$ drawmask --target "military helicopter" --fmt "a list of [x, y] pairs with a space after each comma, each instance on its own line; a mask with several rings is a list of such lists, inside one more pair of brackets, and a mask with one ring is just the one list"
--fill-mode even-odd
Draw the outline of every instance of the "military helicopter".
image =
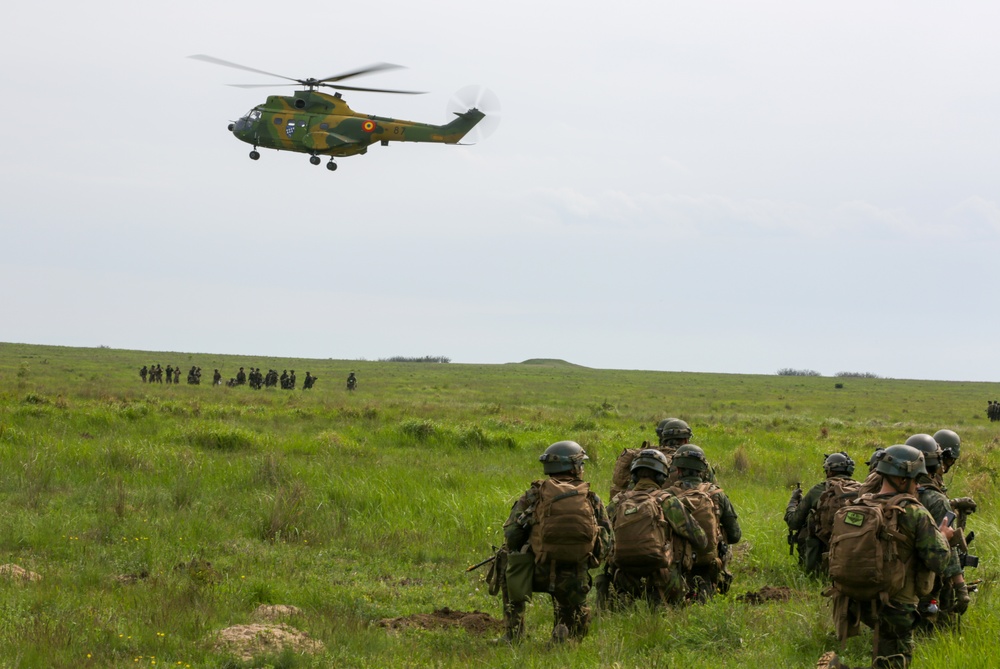
[[[366, 154], [370, 145], [378, 142], [385, 147], [392, 141], [458, 144], [487, 114], [474, 106], [463, 112], [453, 112], [457, 118], [442, 126], [363, 114], [352, 110], [343, 99], [340, 90], [415, 95], [423, 92], [350, 86], [338, 83], [351, 78], [402, 67], [387, 63], [380, 63], [320, 79], [297, 79], [256, 69], [199, 53], [189, 58], [288, 80], [304, 87], [290, 96], [272, 95], [227, 128], [236, 138], [253, 146], [249, 156], [253, 161], [260, 158], [259, 148], [309, 153], [311, 165], [320, 165], [322, 156], [330, 156], [326, 167], [332, 171], [338, 169], [334, 158]], [[242, 88], [272, 86], [277, 84], [230, 84]], [[333, 95], [317, 91], [320, 86], [337, 90]]]

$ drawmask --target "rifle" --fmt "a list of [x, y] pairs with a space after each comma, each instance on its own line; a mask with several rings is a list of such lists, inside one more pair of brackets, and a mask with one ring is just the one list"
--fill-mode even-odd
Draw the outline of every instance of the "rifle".
[[[789, 528], [787, 539], [787, 542], [789, 546], [789, 555], [795, 557], [796, 536], [797, 532]], [[801, 482], [796, 482], [795, 490], [793, 490], [793, 496], [794, 498], [796, 490], [799, 494], [799, 502], [801, 499]]]
[[960, 539], [958, 548], [961, 567], [978, 567], [979, 561], [978, 557], [970, 554], [968, 546], [975, 538], [974, 530], [965, 535], [966, 523], [969, 515], [976, 511], [977, 505], [971, 498], [965, 497], [952, 500], [950, 500], [950, 505], [954, 509], [958, 516], [956, 520], [955, 526]]
[[496, 560], [498, 554], [494, 553], [494, 554], [487, 558], [475, 564], [468, 567], [465, 571], [470, 572], [475, 570], [479, 568]]

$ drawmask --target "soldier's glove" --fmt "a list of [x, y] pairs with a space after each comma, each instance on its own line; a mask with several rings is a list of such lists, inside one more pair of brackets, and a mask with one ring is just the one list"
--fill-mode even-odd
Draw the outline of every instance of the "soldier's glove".
[[971, 600], [969, 594], [967, 584], [963, 583], [953, 584], [954, 598], [954, 603], [953, 605], [954, 611], [961, 615], [967, 611]]
[[789, 501], [789, 506], [797, 506], [801, 500], [803, 495], [803, 492], [801, 488], [796, 488], [793, 492]]
[[950, 500], [950, 505], [955, 511], [967, 513], [974, 513], [977, 509], [977, 503], [970, 497], [963, 497]]

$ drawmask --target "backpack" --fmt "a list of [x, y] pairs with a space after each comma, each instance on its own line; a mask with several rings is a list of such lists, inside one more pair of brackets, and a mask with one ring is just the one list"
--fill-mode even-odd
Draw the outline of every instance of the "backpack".
[[866, 495], [841, 508], [835, 515], [829, 549], [829, 570], [835, 589], [848, 598], [858, 601], [887, 600], [905, 588], [907, 565], [900, 559], [898, 545], [907, 539], [898, 531], [898, 516], [904, 512], [903, 501], [919, 502], [913, 495], [901, 494], [886, 500], [876, 500]]
[[[616, 460], [612, 474], [612, 478], [610, 499], [615, 499], [617, 495], [626, 490], [631, 482], [631, 465], [642, 449], [629, 448], [625, 448]], [[643, 447], [647, 444], [644, 442]]]
[[538, 490], [538, 497], [532, 517], [533, 524], [529, 539], [536, 563], [549, 562], [582, 562], [591, 557], [598, 535], [598, 528], [594, 509], [589, 498], [589, 483], [581, 481], [561, 481], [551, 478], [541, 481]]
[[840, 509], [852, 503], [860, 494], [861, 483], [852, 479], [837, 478], [828, 480], [824, 491], [819, 498], [811, 519], [811, 529], [813, 536], [829, 546], [835, 516]]
[[703, 530], [708, 540], [708, 545], [704, 551], [695, 552], [693, 565], [698, 566], [718, 565], [718, 547], [723, 538], [719, 520], [720, 512], [710, 492], [715, 488], [714, 484], [706, 482], [691, 488], [676, 486], [669, 489], [682, 503], [687, 511]]
[[641, 490], [620, 495], [615, 501], [613, 524], [615, 540], [609, 562], [619, 567], [630, 569], [655, 569], [669, 567], [673, 561], [672, 540], [672, 533], [663, 513], [662, 504], [664, 497], [670, 493], [660, 490]]

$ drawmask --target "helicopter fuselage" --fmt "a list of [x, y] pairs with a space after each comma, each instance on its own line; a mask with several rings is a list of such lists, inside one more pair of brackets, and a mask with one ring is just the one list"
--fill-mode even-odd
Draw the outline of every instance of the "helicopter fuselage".
[[486, 115], [474, 108], [460, 114], [448, 124], [436, 125], [362, 114], [351, 109], [339, 94], [330, 95], [312, 90], [295, 91], [293, 96], [269, 96], [264, 104], [259, 105], [229, 127], [232, 133], [240, 140], [257, 147], [339, 157], [366, 153], [369, 146], [377, 142], [387, 145], [390, 141], [411, 142], [457, 143]]

